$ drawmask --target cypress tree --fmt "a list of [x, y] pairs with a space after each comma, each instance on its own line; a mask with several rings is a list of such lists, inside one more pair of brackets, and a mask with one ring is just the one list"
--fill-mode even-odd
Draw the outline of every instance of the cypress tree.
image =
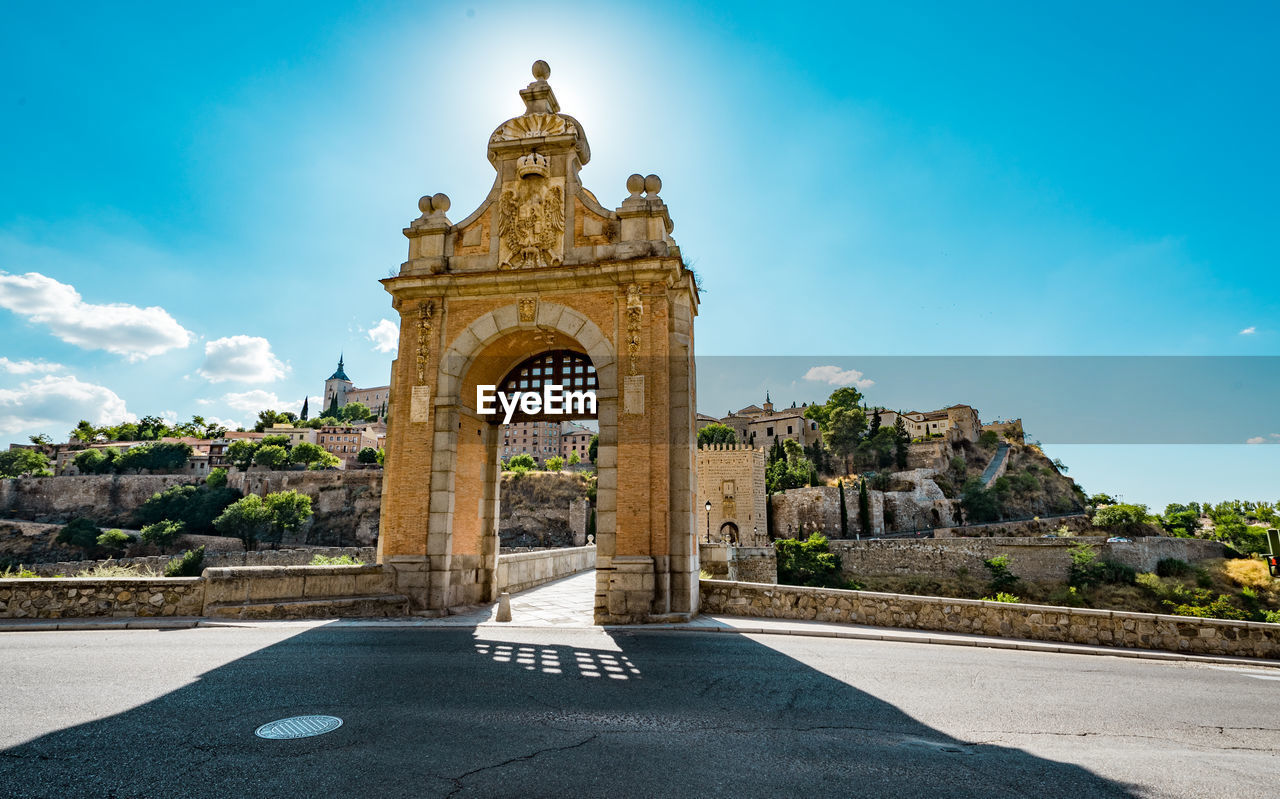
[[858, 510], [860, 530], [869, 534], [871, 531], [871, 519], [869, 501], [866, 484], [866, 478], [860, 479], [859, 498], [859, 510]]
[[304, 421], [308, 419], [308, 408], [309, 398], [304, 398], [304, 403], [301, 411], [300, 420]]
[[847, 538], [848, 528], [848, 517], [845, 493], [842, 479], [838, 482], [840, 505], [840, 528], [841, 538]]

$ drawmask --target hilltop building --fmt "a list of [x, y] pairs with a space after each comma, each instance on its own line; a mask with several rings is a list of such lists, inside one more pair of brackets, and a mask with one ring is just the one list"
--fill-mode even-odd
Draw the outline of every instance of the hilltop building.
[[798, 407], [793, 403], [789, 409], [776, 410], [767, 392], [763, 406], [752, 404], [718, 419], [705, 414], [698, 414], [696, 423], [699, 430], [714, 423], [724, 424], [734, 430], [740, 443], [768, 450], [778, 440], [792, 439], [806, 448], [820, 440], [821, 434], [815, 421], [803, 417], [807, 404]]

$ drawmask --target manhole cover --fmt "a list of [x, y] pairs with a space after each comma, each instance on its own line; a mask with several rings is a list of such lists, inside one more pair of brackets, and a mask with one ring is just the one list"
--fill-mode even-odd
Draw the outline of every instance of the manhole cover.
[[322, 715], [292, 717], [270, 722], [259, 727], [255, 732], [258, 737], [266, 739], [281, 740], [302, 738], [316, 736], [331, 732], [342, 726], [343, 722], [340, 718]]

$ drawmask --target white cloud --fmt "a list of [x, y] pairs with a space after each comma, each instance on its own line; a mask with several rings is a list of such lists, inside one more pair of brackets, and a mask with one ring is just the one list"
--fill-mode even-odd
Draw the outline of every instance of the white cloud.
[[12, 374], [25, 375], [35, 373], [49, 373], [66, 369], [61, 364], [38, 361], [13, 361], [0, 355], [0, 368]]
[[288, 369], [271, 351], [271, 345], [266, 338], [238, 335], [214, 340], [206, 343], [204, 364], [197, 370], [198, 374], [214, 383], [228, 381], [251, 382], [270, 382], [284, 377]]
[[372, 342], [376, 351], [386, 353], [395, 352], [398, 346], [399, 330], [397, 324], [385, 318], [379, 321], [375, 326], [365, 333]]
[[280, 410], [280, 399], [275, 393], [258, 389], [238, 393], [234, 392], [225, 394], [222, 398], [222, 402], [233, 409], [248, 413], [255, 413], [261, 410], [269, 409]]
[[823, 382], [836, 386], [855, 386], [859, 388], [866, 388], [875, 384], [874, 380], [864, 378], [863, 373], [857, 370], [851, 369], [846, 370], [834, 365], [812, 367], [806, 372], [803, 379], [816, 382]]
[[101, 305], [85, 303], [74, 287], [36, 272], [19, 275], [0, 272], [0, 306], [27, 318], [32, 322], [46, 325], [55, 336], [68, 343], [87, 349], [102, 349], [135, 361], [189, 345], [195, 337], [162, 308], [155, 306], [145, 308], [119, 303]]
[[1269, 443], [1274, 444], [1280, 444], [1280, 433], [1272, 433], [1267, 436], [1258, 436], [1252, 437], [1246, 440], [1245, 444], [1256, 445], [1265, 444]]
[[1257, 331], [1256, 326], [1249, 326], [1239, 331], [1239, 335], [1255, 335]]
[[54, 376], [50, 375], [22, 383], [17, 389], [0, 389], [0, 433], [5, 434], [38, 429], [56, 438], [73, 428], [80, 419], [86, 419], [96, 425], [114, 424], [123, 421], [136, 421], [136, 416], [128, 412], [124, 400], [106, 387], [81, 381], [73, 376]]
[[1257, 437], [1252, 437], [1246, 440], [1245, 444], [1255, 445], [1262, 444], [1266, 443], [1266, 438], [1261, 436], [1255, 436]]

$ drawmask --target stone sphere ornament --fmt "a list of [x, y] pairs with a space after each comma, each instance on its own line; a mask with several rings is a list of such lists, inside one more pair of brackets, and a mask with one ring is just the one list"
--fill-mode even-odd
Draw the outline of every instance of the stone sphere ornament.
[[451, 201], [447, 195], [443, 193], [435, 193], [430, 199], [431, 209], [436, 212], [444, 213], [448, 211], [451, 205]]
[[432, 209], [432, 196], [422, 196], [418, 202], [418, 207], [421, 213], [425, 215], [431, 213]]
[[650, 174], [644, 178], [644, 188], [647, 193], [656, 195], [661, 190], [662, 184], [661, 179], [655, 174]]
[[626, 187], [632, 196], [637, 196], [644, 190], [645, 180], [643, 176], [639, 174], [631, 174], [626, 181]]
[[547, 62], [543, 60], [536, 60], [532, 66], [532, 71], [533, 77], [537, 80], [544, 81], [548, 79], [550, 75], [550, 68]]

